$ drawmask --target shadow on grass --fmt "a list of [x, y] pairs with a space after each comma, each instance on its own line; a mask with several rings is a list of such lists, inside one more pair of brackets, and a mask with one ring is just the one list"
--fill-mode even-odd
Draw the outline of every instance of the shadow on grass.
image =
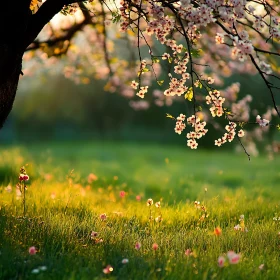
[[[1, 249], [0, 262], [0, 279], [104, 279], [112, 278], [103, 275], [103, 268], [110, 264], [114, 269], [111, 275], [114, 279], [160, 279], [169, 273], [165, 269], [168, 264], [168, 260], [163, 258], [155, 252], [141, 248], [142, 252], [138, 251], [134, 248], [134, 241], [128, 243], [118, 238], [104, 238], [103, 242], [94, 242], [90, 237], [90, 225], [77, 225], [71, 229], [67, 228], [63, 229], [55, 227], [41, 217], [33, 218], [26, 218], [10, 216], [1, 211], [0, 222], [1, 229], [0, 238]], [[128, 224], [130, 229], [126, 234], [131, 234], [130, 230], [134, 232], [139, 230], [139, 221], [134, 218], [130, 219], [122, 218], [122, 222]], [[68, 216], [78, 215], [77, 223], [87, 216], [87, 211], [82, 211], [78, 213], [73, 209], [69, 209]], [[32, 270], [42, 266], [46, 266], [48, 270], [40, 272], [40, 275], [32, 274]], [[28, 250], [29, 246], [35, 246], [38, 251], [36, 255], [29, 255]], [[53, 215], [64, 215], [63, 213], [59, 213], [59, 209], [51, 209]], [[129, 264], [122, 264], [123, 258], [129, 258]], [[108, 223], [105, 227], [119, 227]], [[93, 221], [92, 226], [94, 229], [94, 224], [98, 221]], [[144, 251], [145, 260], [141, 255]]]

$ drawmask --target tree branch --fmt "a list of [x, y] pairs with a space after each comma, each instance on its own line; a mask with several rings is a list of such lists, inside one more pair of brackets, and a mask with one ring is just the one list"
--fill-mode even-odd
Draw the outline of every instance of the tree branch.
[[[92, 17], [83, 4], [84, 3], [80, 3], [80, 8], [82, 11], [84, 16], [84, 20], [81, 22], [72, 26], [64, 31], [64, 34], [58, 37], [54, 37], [44, 41], [40, 41], [36, 40], [29, 45], [26, 49], [26, 51], [35, 50], [40, 48], [46, 45], [50, 47], [55, 45], [61, 42], [68, 41], [70, 41], [78, 31], [82, 30], [84, 26], [88, 24], [92, 24]], [[67, 48], [63, 51], [58, 54], [59, 55], [63, 54], [61, 53], [66, 53], [70, 44], [69, 44]]]
[[53, 17], [55, 15], [59, 12], [60, 12], [64, 5], [68, 5], [77, 2], [81, 2], [83, 1], [67, 0], [47, 0], [39, 9], [36, 14], [32, 15], [30, 20], [28, 26], [23, 44], [23, 51], [32, 43], [43, 28]]

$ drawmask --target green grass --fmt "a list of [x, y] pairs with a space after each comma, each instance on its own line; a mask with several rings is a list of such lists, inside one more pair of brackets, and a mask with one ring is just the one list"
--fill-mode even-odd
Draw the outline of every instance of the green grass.
[[[279, 156], [272, 161], [265, 157], [253, 158], [250, 163], [244, 154], [236, 155], [232, 152], [223, 152], [191, 151], [184, 147], [178, 147], [113, 143], [62, 143], [34, 145], [22, 147], [7, 146], [0, 149], [0, 193], [0, 279], [184, 279], [279, 279], [280, 221], [274, 221], [273, 217], [280, 215]], [[16, 186], [19, 170], [22, 165], [26, 165], [26, 170], [30, 177], [27, 193], [27, 214], [24, 218], [21, 198], [16, 196]], [[239, 263], [221, 268], [217, 265], [218, 257], [226, 254], [230, 249], [242, 255]], [[234, 226], [239, 223], [239, 215], [244, 215], [247, 232], [233, 230]], [[151, 197], [155, 201], [161, 201], [161, 209], [146, 206], [146, 200]], [[111, 274], [105, 275], [102, 269], [109, 264], [115, 269]], [[40, 266], [46, 266], [47, 270], [33, 275], [32, 270]], [[207, 208], [206, 213], [194, 205], [195, 199]], [[99, 178], [91, 183], [87, 182], [89, 173], [93, 173]], [[29, 255], [28, 249], [34, 245], [38, 251], [36, 255]], [[217, 226], [223, 230], [219, 237], [212, 233]], [[92, 231], [98, 232], [98, 240], [93, 240], [90, 235]], [[161, 214], [163, 219], [162, 223], [156, 223], [153, 219]], [[185, 255], [185, 249], [191, 249], [193, 253], [190, 257]], [[107, 213], [107, 219], [103, 221], [99, 218], [102, 213]], [[126, 192], [126, 197], [122, 198], [118, 195], [122, 190]], [[154, 242], [160, 246], [155, 252], [152, 248]], [[136, 242], [142, 243], [139, 251], [135, 249]], [[124, 258], [130, 259], [128, 264], [121, 264]], [[12, 192], [5, 190], [8, 185], [12, 186]], [[141, 195], [141, 201], [136, 200], [136, 195]], [[264, 264], [264, 270], [259, 269], [260, 264]]]

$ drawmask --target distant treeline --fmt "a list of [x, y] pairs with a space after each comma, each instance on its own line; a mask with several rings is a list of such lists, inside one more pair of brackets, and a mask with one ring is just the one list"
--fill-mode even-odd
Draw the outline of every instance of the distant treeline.
[[[94, 81], [86, 85], [77, 85], [61, 76], [56, 77], [49, 77], [47, 83], [43, 82], [28, 86], [31, 77], [21, 81], [24, 85], [24, 90], [19, 90], [13, 111], [0, 135], [0, 142], [23, 141], [64, 140], [84, 140], [92, 139], [101, 140], [150, 141], [161, 143], [186, 144], [186, 139], [184, 135], [180, 136], [174, 133], [174, 121], [166, 117], [166, 113], [176, 116], [180, 113], [192, 112], [192, 105], [182, 102], [174, 102], [172, 106], [157, 107], [153, 102], [151, 95], [147, 94], [148, 98], [151, 102], [149, 110], [140, 110], [136, 111], [129, 106], [129, 99], [116, 93], [109, 93], [104, 91], [104, 81]], [[260, 100], [254, 100], [254, 107], [263, 112], [270, 103], [269, 96], [261, 96], [265, 88], [259, 80], [249, 82], [248, 77], [236, 77], [241, 83], [241, 96], [253, 90], [257, 90], [260, 96]], [[219, 133], [208, 124], [209, 132], [200, 144], [205, 147], [213, 147], [213, 141], [219, 137]], [[136, 96], [133, 100], [140, 100]]]

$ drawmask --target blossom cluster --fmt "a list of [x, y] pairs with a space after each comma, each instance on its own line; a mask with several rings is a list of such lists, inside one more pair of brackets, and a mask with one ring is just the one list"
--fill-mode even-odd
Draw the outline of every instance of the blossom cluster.
[[187, 123], [192, 126], [193, 129], [194, 127], [194, 130], [187, 133], [186, 137], [188, 138], [187, 145], [188, 146], [192, 149], [196, 149], [198, 145], [197, 141], [196, 140], [201, 138], [201, 137], [205, 136], [208, 131], [208, 129], [205, 129], [206, 123], [205, 121], [201, 121], [201, 119], [195, 115], [193, 115], [188, 118], [187, 119]]
[[200, 6], [196, 7], [188, 0], [183, 0], [178, 12], [179, 16], [187, 21], [189, 26], [191, 26], [195, 25], [198, 27], [202, 26], [206, 26], [211, 23], [215, 22], [217, 20], [214, 18], [213, 7], [208, 3], [203, 4]]
[[148, 91], [148, 86], [141, 86], [139, 91], [138, 91], [136, 95], [143, 99], [145, 97], [145, 93], [149, 92]]
[[256, 123], [257, 123], [262, 127], [264, 127], [268, 125], [269, 124], [269, 120], [265, 119], [262, 119], [259, 114], [256, 118]]
[[253, 54], [254, 48], [251, 41], [248, 38], [249, 35], [248, 34], [246, 31], [242, 31], [239, 36], [230, 36], [230, 37], [232, 40], [234, 47], [232, 50], [232, 57], [234, 58], [238, 58], [239, 60], [240, 61], [244, 61], [246, 58], [247, 60], [247, 55]]
[[[234, 139], [236, 135], [236, 129], [237, 125], [235, 122], [231, 122], [231, 120], [228, 125], [225, 126], [226, 133], [224, 133], [223, 137], [219, 138], [220, 139], [215, 140], [215, 145], [220, 146], [226, 143], [227, 142], [232, 142]], [[238, 137], [241, 138], [245, 135], [245, 133], [243, 129], [240, 129], [237, 133]]]
[[214, 91], [209, 91], [207, 96], [206, 97], [206, 104], [211, 105], [210, 110], [212, 117], [220, 117], [224, 114], [223, 103], [225, 102], [225, 98], [223, 98], [218, 90], [212, 90]]
[[175, 129], [174, 127], [175, 133], [176, 133], [180, 135], [185, 128], [186, 128], [186, 124], [184, 123], [186, 116], [184, 114], [180, 114], [176, 119]]
[[[174, 77], [173, 78], [171, 74], [169, 74], [170, 81], [169, 84], [169, 88], [164, 91], [164, 95], [167, 96], [180, 96], [185, 93], [188, 89], [189, 88], [185, 85], [187, 80], [190, 78], [190, 74], [188, 73], [182, 73], [182, 78], [180, 79], [178, 79]], [[182, 72], [182, 64], [177, 64], [179, 65], [175, 66], [175, 72], [180, 73]]]

